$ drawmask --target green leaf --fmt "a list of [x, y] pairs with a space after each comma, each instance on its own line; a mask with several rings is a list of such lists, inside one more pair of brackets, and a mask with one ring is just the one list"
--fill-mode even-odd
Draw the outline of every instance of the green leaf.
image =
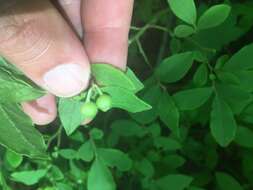
[[152, 162], [159, 162], [161, 160], [162, 156], [163, 155], [159, 154], [161, 153], [153, 149], [149, 150], [148, 150], [146, 158]]
[[[221, 50], [223, 48], [232, 42], [243, 36], [248, 30], [240, 25], [238, 25], [238, 21], [237, 20], [239, 16], [239, 15], [243, 14], [243, 10], [241, 13], [236, 13], [237, 11], [233, 9], [237, 8], [233, 8], [232, 15], [227, 18], [225, 22], [218, 26], [214, 28], [212, 28], [205, 30], [199, 30], [192, 38], [192, 39], [203, 47], [207, 47], [212, 49], [209, 49], [211, 54]], [[187, 43], [192, 47], [190, 48], [196, 48], [196, 44], [192, 43], [191, 44]], [[207, 6], [203, 4], [202, 4], [203, 9]], [[202, 12], [201, 9], [200, 12]]]
[[105, 87], [101, 88], [102, 91], [108, 93], [112, 98], [112, 107], [116, 108], [120, 108], [129, 112], [133, 113], [140, 112], [151, 109], [151, 106], [146, 103], [133, 94], [132, 92], [120, 87], [112, 86], [108, 87]]
[[230, 13], [231, 9], [232, 8], [228, 5], [222, 4], [218, 4], [220, 5], [215, 5], [211, 7], [205, 12], [204, 13], [199, 19], [197, 26], [199, 30], [201, 30], [215, 27], [221, 24], [226, 20]]
[[241, 168], [243, 175], [244, 176], [248, 179], [247, 180], [251, 181], [253, 176], [252, 175], [253, 167], [252, 152], [253, 151], [243, 150], [243, 153], [241, 155]]
[[183, 157], [176, 154], [169, 154], [169, 155], [164, 157], [163, 159], [163, 163], [167, 163], [165, 164], [168, 165], [170, 169], [176, 169], [182, 166], [183, 166], [186, 161]]
[[11, 174], [12, 180], [17, 181], [15, 182], [19, 182], [29, 186], [33, 185], [39, 182], [39, 180], [45, 176], [47, 172], [47, 170], [45, 169], [41, 169], [39, 170], [23, 171], [19, 172], [15, 172]]
[[44, 95], [45, 93], [44, 91], [40, 89], [30, 81], [22, 75], [18, 75], [8, 68], [4, 67], [0, 67], [0, 102], [3, 103], [7, 103], [5, 102], [12, 103], [16, 103], [33, 100], [38, 98]]
[[240, 71], [234, 71], [233, 74], [240, 82], [239, 85], [240, 83], [240, 88], [244, 90], [245, 91], [249, 92], [253, 92], [253, 84], [252, 86], [253, 80], [253, 71], [251, 70], [244, 70]]
[[42, 135], [36, 130], [28, 116], [24, 114], [20, 107], [14, 104], [12, 105], [0, 105], [0, 144], [17, 153], [23, 155], [33, 158], [39, 158], [43, 159], [47, 158], [46, 152], [46, 147]]
[[102, 130], [97, 128], [92, 128], [90, 132], [90, 137], [95, 140], [101, 140], [103, 138], [104, 134]]
[[155, 147], [163, 149], [165, 151], [174, 151], [182, 148], [181, 144], [177, 141], [171, 138], [167, 137], [158, 137], [154, 139], [154, 143]]
[[232, 111], [225, 101], [218, 96], [216, 96], [213, 102], [211, 114], [210, 123], [211, 132], [215, 139], [219, 144], [220, 145], [224, 147], [228, 146], [230, 143], [235, 137], [237, 126], [235, 119], [234, 119]]
[[64, 158], [69, 160], [77, 158], [77, 152], [75, 150], [71, 149], [60, 149], [62, 150], [58, 150], [60, 151], [58, 152], [60, 156]]
[[116, 186], [111, 173], [107, 167], [106, 167], [104, 162], [98, 158], [93, 162], [93, 163], [90, 170], [88, 175], [87, 188], [89, 190], [115, 190], [116, 188]]
[[158, 112], [161, 120], [172, 132], [173, 133], [178, 137], [180, 136], [179, 123], [179, 118], [180, 116], [179, 111], [174, 102], [174, 101], [170, 95], [166, 92], [164, 92], [161, 97], [160, 99]]
[[175, 100], [176, 104], [180, 110], [184, 111], [185, 110], [193, 110], [198, 108], [202, 105], [209, 99], [213, 92], [212, 88], [208, 87], [204, 88], [198, 88], [181, 91], [173, 95], [173, 99]]
[[194, 53], [192, 52], [184, 52], [186, 53], [175, 54], [163, 60], [156, 70], [156, 74], [160, 79], [162, 82], [171, 83], [176, 82], [184, 77], [192, 66], [194, 57]]
[[171, 174], [156, 180], [156, 183], [161, 190], [168, 190], [168, 187], [173, 190], [183, 190], [188, 187], [191, 183], [193, 179], [194, 178], [185, 175], [177, 174]]
[[116, 149], [112, 149], [100, 148], [98, 150], [98, 155], [99, 155], [101, 159], [102, 157], [104, 161], [107, 166], [112, 167], [117, 167], [117, 169], [124, 172], [130, 170], [132, 166], [132, 161], [129, 157], [128, 155], [121, 151]]
[[181, 40], [176, 38], [177, 37], [173, 37], [170, 42], [169, 47], [170, 45], [170, 52], [173, 54], [179, 53], [182, 49], [182, 44]]
[[194, 0], [168, 0], [170, 7], [174, 14], [179, 18], [189, 24], [195, 25], [197, 16], [195, 2], [194, 4]]
[[149, 133], [153, 136], [151, 137], [157, 137], [161, 135], [161, 127], [158, 122], [154, 122], [156, 123], [153, 123], [146, 128], [147, 133]]
[[146, 132], [145, 133], [145, 128], [140, 126], [140, 125], [133, 121], [129, 120], [115, 120], [111, 125], [111, 126], [113, 133], [115, 133], [119, 136], [128, 137], [135, 136], [139, 137], [144, 135]]
[[86, 139], [85, 138], [82, 132], [80, 131], [74, 131], [76, 132], [72, 133], [73, 134], [69, 136], [69, 139], [77, 142], [81, 142], [81, 143], [85, 142]]
[[217, 70], [222, 69], [222, 68], [224, 65], [229, 59], [229, 55], [225, 54], [221, 56], [217, 59], [215, 66], [215, 70]]
[[213, 174], [209, 171], [205, 170], [201, 170], [203, 171], [200, 171], [196, 173], [193, 175], [194, 179], [195, 185], [202, 186], [206, 186], [212, 182], [213, 180]]
[[94, 153], [91, 142], [89, 141], [85, 142], [78, 150], [78, 158], [84, 160], [82, 161], [90, 162], [94, 157]]
[[242, 190], [244, 189], [236, 179], [230, 175], [226, 173], [222, 172], [216, 172], [216, 178], [217, 184], [220, 190]]
[[240, 81], [241, 82], [239, 77], [238, 77], [234, 74], [230, 72], [216, 72], [218, 78], [221, 82], [233, 85], [240, 85]]
[[240, 88], [240, 86], [224, 84], [216, 84], [216, 89], [220, 97], [229, 105], [235, 115], [241, 113], [244, 108], [249, 104], [252, 99], [251, 94], [244, 90]]
[[253, 68], [252, 59], [253, 61], [253, 44], [251, 44], [244, 47], [232, 56], [229, 60], [224, 66], [223, 69], [225, 70], [238, 72], [240, 70], [245, 70]]
[[207, 55], [204, 53], [200, 51], [194, 51], [194, 58], [197, 62], [207, 65], [206, 63], [209, 61]]
[[138, 92], [144, 88], [144, 86], [142, 82], [141, 82], [130, 68], [127, 68], [126, 74], [130, 80], [131, 80], [135, 87], [134, 93], [135, 91], [135, 93]]
[[14, 152], [11, 150], [7, 149], [5, 156], [6, 159], [8, 163], [11, 167], [16, 168], [21, 164], [23, 160], [23, 156]]
[[70, 166], [70, 173], [77, 181], [77, 183], [82, 183], [82, 180], [85, 178], [87, 178], [87, 174], [81, 167], [76, 165], [73, 160], [70, 160], [69, 164]]
[[109, 147], [113, 147], [117, 145], [119, 141], [120, 137], [117, 133], [111, 132], [108, 136], [108, 138], [106, 140], [107, 144]]
[[205, 190], [205, 189], [198, 187], [192, 186], [187, 189], [189, 190]]
[[7, 184], [5, 178], [6, 177], [4, 177], [2, 172], [0, 172], [0, 188], [1, 186], [3, 190], [12, 190]]
[[57, 183], [57, 190], [73, 190], [73, 189], [70, 185], [62, 183]]
[[203, 86], [207, 83], [208, 77], [208, 69], [206, 65], [207, 64], [201, 64], [198, 68], [195, 74], [194, 75], [193, 80], [194, 84], [198, 86], [199, 87]]
[[53, 179], [59, 181], [59, 180], [63, 180], [64, 179], [64, 175], [60, 169], [60, 168], [54, 165], [50, 168], [50, 173]]
[[194, 34], [195, 31], [193, 27], [186, 25], [179, 25], [175, 28], [174, 32], [176, 37], [181, 38], [185, 38], [193, 34]]
[[244, 110], [242, 111], [240, 115], [240, 119], [245, 122], [248, 123], [252, 124], [253, 122], [253, 116], [252, 118], [253, 112], [253, 102], [250, 103], [250, 104], [246, 106]]
[[161, 97], [162, 93], [162, 92], [159, 86], [155, 85], [157, 86], [153, 86], [147, 89], [146, 90], [143, 95], [142, 98], [143, 100], [152, 106], [152, 109], [143, 112], [132, 114], [131, 115], [132, 118], [140, 123], [145, 124], [151, 123], [153, 121], [158, 117], [158, 112], [159, 98], [156, 97]]
[[253, 131], [248, 128], [240, 126], [241, 127], [238, 127], [235, 139], [235, 142], [241, 146], [247, 148], [253, 148]]
[[140, 161], [136, 161], [135, 166], [136, 169], [144, 176], [148, 178], [154, 177], [153, 176], [155, 172], [155, 169], [153, 165], [149, 160], [144, 158], [145, 159], [143, 159]]
[[61, 122], [67, 134], [67, 135], [71, 135], [80, 125], [85, 119], [84, 115], [81, 114], [81, 108], [83, 104], [83, 102], [70, 98], [60, 98], [58, 107], [59, 115]]
[[206, 154], [205, 157], [205, 164], [207, 168], [212, 170], [215, 169], [215, 168], [217, 165], [219, 158], [218, 159], [218, 154], [216, 150], [217, 149], [212, 148], [208, 148], [205, 153]]
[[[121, 87], [129, 90], [136, 91], [136, 84], [132, 82], [132, 80], [128, 77], [126, 73], [125, 73], [119, 69], [116, 68], [109, 64], [105, 64], [95, 63], [97, 64], [92, 64], [91, 68], [92, 72], [92, 74], [94, 77], [97, 83], [102, 86], [112, 86]], [[130, 73], [130, 75], [132, 74], [134, 73]]]
[[[59, 190], [54, 187], [48, 187], [50, 186], [43, 188], [43, 190]], [[39, 188], [39, 190], [40, 190], [40, 189]]]

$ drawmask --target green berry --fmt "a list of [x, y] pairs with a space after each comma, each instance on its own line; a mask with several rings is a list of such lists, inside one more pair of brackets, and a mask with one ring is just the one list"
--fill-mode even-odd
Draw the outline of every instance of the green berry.
[[214, 74], [210, 74], [209, 77], [209, 79], [213, 81], [216, 80], [216, 76]]
[[108, 95], [104, 94], [100, 96], [99, 96], [97, 100], [96, 99], [96, 104], [99, 109], [104, 112], [109, 111], [107, 110], [111, 109], [112, 105], [112, 98]]
[[95, 103], [91, 102], [86, 102], [81, 108], [81, 112], [85, 117], [87, 119], [92, 119], [97, 115], [98, 109]]

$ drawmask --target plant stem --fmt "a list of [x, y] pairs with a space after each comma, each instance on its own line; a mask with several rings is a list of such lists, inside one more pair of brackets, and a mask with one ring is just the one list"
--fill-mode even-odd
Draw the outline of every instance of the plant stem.
[[64, 127], [60, 126], [56, 132], [57, 133], [53, 134], [54, 135], [50, 137], [48, 141], [47, 146], [49, 148], [52, 142], [56, 137], [57, 139], [57, 147], [59, 147], [61, 143], [61, 138], [62, 128]]
[[168, 39], [168, 33], [165, 31], [164, 31], [162, 39], [162, 43], [160, 47], [157, 59], [156, 64], [157, 65], [162, 61], [166, 46]]
[[154, 23], [156, 23], [159, 19], [162, 16], [167, 13], [168, 13], [168, 9], [164, 9], [166, 10], [161, 11], [157, 14], [145, 25], [141, 28], [140, 28], [133, 26], [132, 25], [132, 29], [134, 29], [138, 31], [137, 34], [132, 37], [129, 41], [129, 45], [130, 45], [134, 42], [138, 40], [139, 40], [139, 39], [146, 31], [148, 29], [151, 27], [151, 28], [155, 26], [158, 30], [158, 27], [161, 31], [162, 28], [157, 26], [158, 25], [154, 25]]
[[92, 88], [93, 86], [95, 90], [96, 88], [96, 92], [97, 91], [99, 95], [103, 95], [103, 93], [99, 87], [99, 86], [94, 83], [92, 86]]
[[130, 29], [133, 30], [137, 31], [141, 30], [141, 28], [133, 26], [131, 26]]
[[93, 87], [91, 87], [88, 91], [85, 102], [90, 102], [91, 97], [93, 92]]
[[170, 30], [166, 27], [161, 26], [157, 25], [149, 25], [149, 28], [151, 28], [163, 31], [164, 32], [169, 33], [170, 36], [174, 36], [172, 31]]
[[153, 67], [148, 58], [144, 50], [140, 41], [138, 39], [136, 42], [139, 50], [145, 61], [150, 68], [152, 71], [153, 69]]
[[57, 147], [60, 147], [61, 143], [62, 135], [62, 131], [63, 127], [61, 125], [59, 128], [59, 132], [57, 138]]

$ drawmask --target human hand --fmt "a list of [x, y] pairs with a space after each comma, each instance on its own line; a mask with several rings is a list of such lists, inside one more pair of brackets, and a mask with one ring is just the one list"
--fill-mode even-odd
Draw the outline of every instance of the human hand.
[[103, 62], [112, 64], [120, 68], [124, 69], [126, 65], [128, 42], [128, 35], [130, 24], [133, 4], [133, 0], [60, 0], [51, 2], [48, 0], [0, 0], [1, 5], [0, 16], [0, 54], [14, 64], [38, 85], [47, 90], [49, 94], [35, 101], [23, 103], [22, 105], [24, 110], [32, 119], [34, 123], [41, 125], [49, 123], [55, 119], [57, 111], [54, 95], [62, 97], [69, 97], [78, 94], [86, 88], [89, 82], [90, 70], [90, 62]]

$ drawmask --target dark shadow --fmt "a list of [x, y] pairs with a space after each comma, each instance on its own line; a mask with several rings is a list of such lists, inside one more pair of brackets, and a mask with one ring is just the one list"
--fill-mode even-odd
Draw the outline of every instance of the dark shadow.
[[43, 10], [52, 8], [50, 5], [49, 1], [45, 0], [0, 0], [0, 16], [5, 16], [9, 14], [13, 14], [17, 15], [32, 12], [43, 11]]

